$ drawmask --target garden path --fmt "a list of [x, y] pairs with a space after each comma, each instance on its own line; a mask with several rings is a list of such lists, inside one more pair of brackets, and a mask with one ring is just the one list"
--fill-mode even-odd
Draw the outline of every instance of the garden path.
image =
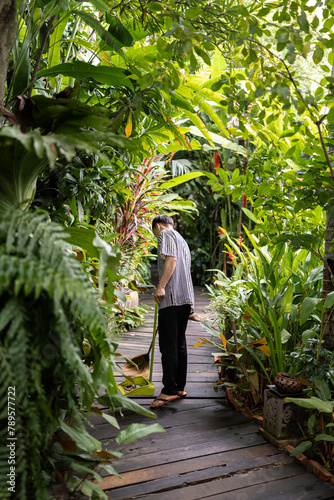
[[[122, 477], [105, 475], [101, 486], [110, 498], [117, 500], [135, 499], [160, 500], [193, 500], [197, 499], [216, 500], [274, 500], [278, 499], [297, 500], [334, 499], [334, 486], [320, 481], [313, 475], [294, 463], [292, 459], [267, 442], [259, 435], [257, 425], [230, 407], [222, 390], [217, 393], [213, 390], [217, 377], [217, 369], [212, 366], [211, 346], [193, 347], [204, 332], [200, 324], [189, 321], [187, 332], [189, 361], [187, 387], [188, 397], [171, 403], [155, 410], [157, 421], [167, 432], [154, 434], [118, 448], [125, 455], [113, 464]], [[153, 309], [147, 315], [144, 325], [121, 336], [119, 351], [130, 357], [147, 351], [153, 328]], [[96, 415], [92, 415], [91, 420], [95, 427], [91, 434], [104, 443], [104, 449], [116, 449], [115, 437], [118, 431]], [[123, 417], [117, 417], [122, 430], [132, 423], [154, 423], [152, 419], [123, 410]], [[155, 395], [159, 394], [161, 386], [160, 354], [157, 347], [154, 358], [153, 382], [156, 388]], [[196, 311], [200, 313], [208, 301], [201, 288], [195, 288]], [[153, 398], [133, 397], [135, 401], [148, 408]], [[153, 297], [145, 294], [143, 301], [152, 305]]]

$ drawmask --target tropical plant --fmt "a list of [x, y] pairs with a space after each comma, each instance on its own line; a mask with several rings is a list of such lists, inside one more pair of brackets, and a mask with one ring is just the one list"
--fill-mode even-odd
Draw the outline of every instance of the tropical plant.
[[[232, 270], [232, 274], [229, 278], [224, 272], [216, 270], [214, 284], [206, 286], [211, 295], [209, 315], [214, 322], [214, 327], [204, 321], [203, 326], [210, 335], [221, 338], [222, 343], [213, 342], [221, 352], [224, 375], [219, 383], [233, 388], [235, 394], [242, 394], [244, 404], [256, 408], [262, 400], [265, 384], [273, 382], [278, 372], [285, 372], [290, 364], [287, 354], [296, 349], [300, 342], [305, 343], [312, 336], [317, 336], [317, 346], [321, 345], [321, 323], [322, 301], [320, 294], [322, 267], [316, 267], [319, 262], [312, 253], [305, 250], [295, 251], [282, 242], [271, 254], [266, 247], [259, 247], [257, 238], [244, 229], [253, 246], [253, 251], [249, 250], [241, 238], [233, 239], [223, 230], [221, 231]], [[314, 359], [319, 359], [314, 351]], [[209, 344], [213, 340], [205, 339]]]
[[312, 330], [306, 330], [303, 335], [299, 345], [294, 349], [286, 353], [287, 361], [287, 370], [289, 374], [307, 380], [312, 383], [314, 382], [314, 378], [321, 379], [325, 379], [333, 364], [333, 353], [327, 349], [324, 348], [319, 341], [319, 338], [314, 337]]
[[[293, 457], [299, 453], [304, 453], [310, 457], [320, 459], [324, 466], [332, 472], [334, 469], [334, 456], [333, 452], [334, 440], [333, 430], [334, 424], [334, 399], [333, 401], [334, 374], [331, 363], [330, 368], [326, 375], [326, 380], [318, 376], [314, 377], [314, 384], [313, 389], [306, 398], [296, 398], [290, 397], [284, 399], [288, 402], [291, 402], [309, 410], [309, 415], [304, 435], [307, 438], [295, 448], [291, 454]], [[311, 395], [313, 391], [317, 395]]]
[[222, 377], [216, 384], [215, 389], [221, 386], [232, 390], [237, 394], [242, 394], [243, 400], [241, 406], [253, 409], [260, 409], [263, 399], [263, 392], [266, 384], [271, 382], [263, 357], [270, 356], [270, 353], [265, 336], [249, 343], [248, 339], [242, 335], [242, 332], [235, 329], [234, 321], [232, 320], [233, 337], [228, 339], [219, 330], [205, 322], [202, 323], [204, 330], [212, 336], [220, 339], [221, 343], [216, 342], [208, 339], [202, 338], [195, 345], [195, 348], [205, 344], [213, 345], [217, 350], [214, 355], [221, 359]]
[[[113, 408], [123, 406], [154, 416], [137, 405], [118, 395], [113, 370], [117, 369], [113, 357], [117, 346], [109, 335], [105, 316], [79, 262], [73, 256], [69, 245], [64, 242], [65, 235], [59, 226], [49, 222], [45, 216], [32, 213], [12, 212], [1, 217], [0, 288], [2, 308], [0, 320], [1, 330], [1, 444], [1, 457], [8, 457], [7, 438], [10, 445], [14, 442], [8, 432], [14, 429], [15, 441], [15, 495], [12, 496], [7, 484], [8, 460], [1, 466], [1, 498], [34, 498], [44, 500], [49, 497], [48, 484], [56, 479], [62, 482], [65, 472], [58, 469], [62, 462], [77, 471], [95, 475], [90, 468], [98, 465], [112, 473], [109, 459], [117, 458], [117, 454], [101, 452], [101, 444], [89, 437], [84, 426], [84, 410], [90, 412], [99, 387], [104, 387]], [[97, 486], [74, 475], [68, 485], [70, 489], [101, 492]], [[88, 357], [83, 353], [82, 346], [84, 339], [88, 339], [91, 349]], [[8, 403], [15, 416], [15, 427], [7, 414]], [[61, 427], [72, 441], [67, 441], [56, 433]], [[15, 400], [9, 398], [9, 388], [13, 388]], [[109, 422], [117, 426], [115, 419], [109, 417]], [[63, 452], [70, 452], [66, 459]]]

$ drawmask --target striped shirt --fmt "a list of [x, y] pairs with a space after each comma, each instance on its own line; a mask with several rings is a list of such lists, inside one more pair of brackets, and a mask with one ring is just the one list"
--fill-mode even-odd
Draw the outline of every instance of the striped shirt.
[[158, 239], [158, 267], [159, 279], [161, 278], [166, 258], [167, 256], [175, 257], [177, 261], [175, 269], [165, 288], [166, 295], [160, 303], [159, 308], [160, 309], [172, 306], [178, 306], [190, 304], [192, 313], [194, 310], [194, 294], [192, 280], [190, 271], [191, 261], [190, 251], [187, 243], [179, 233], [173, 229], [163, 229], [160, 233]]

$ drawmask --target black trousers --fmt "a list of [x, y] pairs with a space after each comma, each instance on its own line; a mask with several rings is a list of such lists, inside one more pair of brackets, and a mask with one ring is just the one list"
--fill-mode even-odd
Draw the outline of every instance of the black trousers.
[[167, 395], [177, 395], [178, 391], [183, 391], [186, 383], [187, 369], [187, 351], [186, 338], [185, 334], [191, 307], [190, 305], [183, 305], [181, 306], [173, 306], [164, 308], [159, 311], [158, 321], [159, 337], [159, 344], [161, 355], [163, 374], [162, 382], [164, 387], [161, 392]]

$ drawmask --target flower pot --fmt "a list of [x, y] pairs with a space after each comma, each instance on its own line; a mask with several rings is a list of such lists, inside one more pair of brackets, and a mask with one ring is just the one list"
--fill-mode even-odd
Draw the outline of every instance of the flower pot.
[[139, 295], [137, 291], [135, 291], [131, 290], [127, 295], [127, 299], [126, 306], [128, 308], [138, 307], [139, 305]]
[[279, 372], [274, 381], [275, 384], [280, 393], [287, 394], [293, 394], [301, 392], [302, 388], [303, 388], [303, 384], [297, 380], [293, 378], [288, 374], [283, 372]]

